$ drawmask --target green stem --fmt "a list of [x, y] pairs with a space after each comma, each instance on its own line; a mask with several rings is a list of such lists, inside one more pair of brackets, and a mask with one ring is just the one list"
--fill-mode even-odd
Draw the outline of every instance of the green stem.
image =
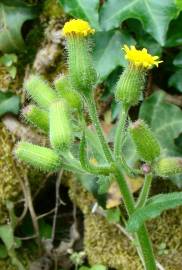
[[119, 160], [121, 157], [122, 146], [123, 146], [125, 134], [125, 129], [128, 113], [128, 107], [125, 107], [123, 104], [123, 108], [122, 108], [120, 113], [119, 122], [116, 131], [115, 139], [114, 150], [114, 155], [116, 160]]
[[[135, 235], [136, 240], [137, 238], [138, 245], [137, 249], [139, 254], [142, 255], [142, 262], [145, 268], [145, 270], [157, 270], [155, 259], [153, 252], [151, 243], [149, 238], [148, 233], [145, 227], [145, 225], [143, 225], [137, 232]], [[123, 199], [129, 218], [135, 210], [135, 206], [134, 199], [126, 182], [123, 176], [121, 169], [119, 165], [118, 165], [114, 168], [116, 169], [115, 174], [118, 183]]]
[[156, 262], [155, 259], [152, 247], [151, 242], [149, 238], [147, 229], [146, 228], [145, 224], [137, 231], [136, 236], [135, 236], [138, 241], [139, 246], [138, 249], [138, 254], [141, 255], [142, 255], [142, 261], [145, 270], [157, 270]]
[[95, 128], [101, 144], [106, 158], [109, 163], [112, 163], [113, 161], [113, 159], [111, 151], [107, 143], [101, 127], [100, 122], [98, 118], [96, 106], [94, 99], [92, 94], [86, 98], [86, 99], [89, 111], [90, 116], [93, 124]]
[[140, 208], [144, 206], [147, 200], [149, 194], [152, 181], [152, 174], [150, 173], [148, 174], [146, 174], [145, 177], [144, 183], [141, 191], [137, 202], [136, 204], [136, 208]]

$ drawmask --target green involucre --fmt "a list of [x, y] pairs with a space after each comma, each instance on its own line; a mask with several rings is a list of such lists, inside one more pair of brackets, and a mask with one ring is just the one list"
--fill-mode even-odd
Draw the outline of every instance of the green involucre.
[[25, 83], [25, 88], [28, 93], [32, 98], [40, 107], [46, 109], [47, 111], [49, 106], [55, 99], [56, 101], [57, 96], [53, 89], [39, 76], [35, 75], [32, 75]]
[[165, 177], [171, 176], [177, 174], [182, 174], [182, 158], [176, 157], [167, 157], [159, 160], [156, 164], [155, 168], [155, 172], [158, 176]]
[[137, 150], [138, 154], [143, 161], [149, 162], [149, 163], [154, 161], [160, 154], [160, 146], [157, 140], [154, 135], [150, 129], [144, 121], [139, 119], [135, 122], [132, 125], [129, 129], [130, 134]]
[[78, 109], [76, 110], [81, 110], [83, 106], [82, 101], [80, 94], [73, 89], [69, 77], [65, 75], [60, 75], [54, 82], [55, 87], [58, 93], [58, 95], [66, 100], [70, 107], [71, 108]]
[[93, 66], [92, 60], [89, 52], [89, 48], [88, 39], [84, 37], [70, 36], [67, 39], [68, 59], [69, 73], [71, 81], [72, 84], [74, 89], [80, 93], [85, 96], [87, 96], [93, 88], [93, 87], [96, 83], [96, 79], [97, 77], [96, 72]]
[[55, 171], [59, 169], [61, 165], [61, 161], [60, 158], [57, 153], [56, 153], [52, 150], [48, 148], [39, 146], [38, 145], [34, 145], [30, 143], [24, 142], [20, 142], [17, 146], [15, 150], [15, 153], [17, 157], [21, 160], [38, 169], [45, 171]]
[[23, 109], [23, 114], [27, 121], [34, 125], [42, 130], [47, 133], [49, 129], [49, 125], [48, 112], [45, 111], [34, 105], [29, 105]]
[[145, 85], [145, 71], [140, 68], [140, 69], [131, 64], [129, 64], [122, 74], [116, 86], [116, 91], [115, 96], [117, 101], [121, 101], [127, 106], [132, 106], [137, 104], [139, 100], [141, 94], [144, 89]]
[[63, 99], [61, 99], [51, 104], [49, 114], [50, 134], [50, 142], [52, 147], [58, 151], [63, 151], [68, 150], [71, 144], [72, 140], [72, 132], [71, 123], [69, 119], [69, 115], [67, 102]]

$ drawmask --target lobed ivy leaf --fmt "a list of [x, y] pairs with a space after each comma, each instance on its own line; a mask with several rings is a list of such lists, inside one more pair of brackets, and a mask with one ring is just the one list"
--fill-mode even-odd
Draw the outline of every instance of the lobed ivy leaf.
[[94, 29], [98, 30], [100, 29], [99, 22], [99, 17], [98, 13], [99, 5], [99, 0], [91, 0], [93, 1], [87, 0], [74, 0], [70, 1], [64, 0], [59, 0], [59, 2], [63, 7], [65, 12], [73, 16], [73, 17], [87, 20]]
[[5, 114], [8, 113], [18, 114], [20, 109], [20, 98], [18, 96], [14, 95], [11, 93], [10, 92], [4, 93], [0, 91], [0, 117]]
[[175, 105], [165, 102], [165, 93], [162, 91], [155, 91], [153, 95], [146, 99], [140, 107], [139, 118], [144, 119], [148, 123], [155, 135], [159, 141], [163, 149], [165, 149], [166, 154], [173, 156], [177, 156], [181, 154], [180, 148], [175, 145], [175, 139], [179, 136], [182, 131], [182, 111]]
[[95, 47], [93, 52], [93, 56], [94, 64], [98, 74], [99, 78], [99, 82], [101, 82], [108, 77], [109, 74], [119, 66], [125, 66], [126, 62], [124, 58], [124, 55], [121, 49], [122, 48], [124, 44], [130, 44], [134, 45], [135, 43], [134, 39], [125, 31], [119, 32], [121, 31], [110, 31], [106, 32], [100, 32], [96, 33], [94, 37], [95, 41]]
[[23, 25], [25, 21], [34, 19], [36, 16], [35, 8], [31, 7], [24, 2], [20, 0], [1, 0], [0, 5], [0, 51], [5, 52], [13, 52], [21, 50], [24, 48], [24, 42], [21, 31]]
[[160, 215], [163, 211], [170, 209], [176, 208], [178, 206], [182, 205], [182, 192], [173, 192], [175, 193], [163, 194], [157, 195], [150, 198], [145, 206], [141, 208], [136, 210], [131, 216], [127, 224], [127, 230], [132, 233], [138, 231], [140, 227], [144, 224], [145, 221], [155, 218]]
[[138, 19], [142, 24], [145, 31], [149, 33], [163, 46], [165, 43], [166, 35], [170, 21], [175, 18], [176, 18], [179, 12], [178, 8], [177, 8], [175, 0], [155, 1], [157, 0], [125, 0], [121, 1], [115, 0], [107, 0], [101, 9], [101, 25], [104, 30], [109, 30], [118, 27], [121, 23], [127, 19], [132, 18]]

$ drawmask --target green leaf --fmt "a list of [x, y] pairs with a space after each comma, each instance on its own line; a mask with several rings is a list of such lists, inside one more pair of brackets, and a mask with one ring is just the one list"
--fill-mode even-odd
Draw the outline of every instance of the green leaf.
[[31, 7], [22, 1], [18, 0], [1, 0], [0, 5], [0, 26], [1, 24], [0, 33], [0, 51], [5, 52], [12, 52], [22, 50], [24, 47], [24, 41], [21, 32], [22, 27], [25, 21], [33, 19], [36, 17], [35, 8]]
[[65, 12], [73, 16], [73, 17], [87, 20], [94, 29], [98, 30], [100, 29], [99, 22], [98, 10], [99, 8], [99, 0], [91, 0], [93, 1], [87, 0], [73, 0], [69, 1], [65, 0], [59, 0], [59, 2], [63, 7]]
[[175, 193], [163, 194], [158, 195], [151, 197], [148, 201], [147, 205], [142, 208], [136, 210], [131, 216], [128, 222], [127, 226], [127, 230], [132, 233], [137, 231], [144, 223], [146, 221], [155, 218], [160, 215], [163, 211], [170, 209], [176, 208], [178, 206], [182, 205], [182, 192], [173, 192]]
[[157, 1], [155, 0], [124, 0], [120, 1], [116, 0], [108, 0], [101, 9], [101, 24], [104, 30], [109, 30], [118, 27], [124, 21], [129, 18], [133, 18], [137, 19], [141, 22], [143, 26], [145, 31], [151, 34], [161, 45], [165, 44], [166, 33], [168, 29], [169, 24], [172, 19], [176, 18], [178, 11], [177, 7], [174, 0]]
[[180, 148], [176, 147], [174, 140], [179, 136], [182, 131], [182, 111], [175, 105], [165, 102], [165, 93], [162, 91], [155, 91], [153, 95], [152, 95], [144, 101], [140, 108], [139, 117], [145, 120], [149, 125], [160, 143], [162, 148], [165, 150], [166, 154], [173, 156], [177, 156], [181, 154]]
[[181, 10], [182, 10], [182, 1], [180, 0], [176, 0], [176, 4], [178, 9]]
[[0, 116], [5, 115], [3, 114], [9, 113], [18, 114], [20, 109], [20, 98], [17, 96], [16, 96], [9, 92], [8, 93], [4, 93], [0, 91]]
[[6, 245], [0, 244], [0, 259], [5, 259], [8, 255], [7, 250], [5, 246]]
[[9, 250], [14, 247], [14, 235], [13, 230], [11, 226], [12, 225], [7, 224], [9, 225], [1, 225], [0, 228], [0, 237], [4, 243], [7, 249], [8, 250]]
[[99, 82], [101, 82], [115, 69], [119, 66], [125, 66], [126, 62], [124, 58], [124, 53], [123, 53], [121, 48], [122, 48], [124, 44], [130, 44], [134, 45], [135, 43], [134, 39], [126, 32], [124, 30], [122, 33], [119, 31], [109, 31], [107, 32], [100, 32], [96, 33], [94, 37], [95, 39], [95, 46], [94, 50], [93, 55], [94, 64], [98, 74], [99, 78]]
[[106, 194], [110, 186], [111, 182], [110, 183], [110, 178], [106, 176], [99, 176], [97, 183], [98, 183], [98, 194]]
[[110, 208], [112, 209], [107, 209], [106, 212], [106, 216], [107, 220], [111, 223], [119, 223], [120, 219], [120, 214], [121, 216], [120, 209], [118, 208]]
[[173, 64], [178, 67], [182, 68], [182, 51], [178, 54], [177, 54], [173, 61]]
[[94, 265], [89, 269], [94, 270], [107, 270], [107, 267], [103, 265], [99, 264], [96, 264]]
[[169, 83], [168, 81], [169, 86], [171, 86], [175, 88], [181, 92], [182, 92], [182, 69], [177, 70], [169, 79]]
[[182, 19], [182, 12], [181, 12], [177, 19], [171, 22], [167, 35], [167, 38], [165, 46], [167, 47], [171, 47], [180, 46], [182, 45], [182, 37], [181, 33]]
[[0, 64], [5, 65], [3, 66], [9, 67], [13, 65], [15, 63], [17, 63], [17, 58], [16, 54], [4, 54], [4, 55], [0, 57]]

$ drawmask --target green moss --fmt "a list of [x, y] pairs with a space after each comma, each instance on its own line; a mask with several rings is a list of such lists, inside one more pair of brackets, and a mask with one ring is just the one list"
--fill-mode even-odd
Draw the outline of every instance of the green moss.
[[[130, 240], [113, 224], [109, 224], [105, 218], [97, 214], [92, 214], [91, 209], [94, 202], [94, 198], [76, 181], [69, 181], [70, 191], [70, 197], [82, 211], [84, 214], [84, 243], [85, 249], [90, 265], [98, 264], [102, 264], [115, 269], [122, 270], [143, 270], [135, 248]], [[181, 224], [182, 216], [182, 207], [173, 210], [165, 212], [158, 218], [151, 221], [148, 225], [156, 256], [159, 262], [164, 266], [165, 270], [182, 270], [182, 264], [181, 256], [182, 252], [182, 228]], [[167, 192], [169, 190], [174, 190], [174, 187], [164, 187], [164, 182], [157, 183]], [[161, 252], [161, 246], [165, 246], [163, 252]], [[154, 184], [154, 191], [156, 188]]]
[[59, 4], [57, 0], [46, 0], [43, 5], [43, 16], [49, 17], [60, 18], [61, 15], [63, 15], [63, 10]]

